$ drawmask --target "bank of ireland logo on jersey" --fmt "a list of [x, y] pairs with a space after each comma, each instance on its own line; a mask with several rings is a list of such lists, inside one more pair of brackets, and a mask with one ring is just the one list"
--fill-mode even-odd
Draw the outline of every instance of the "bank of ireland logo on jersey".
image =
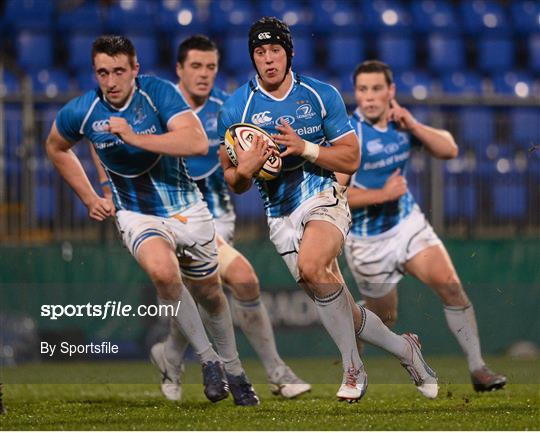
[[312, 107], [309, 103], [307, 103], [300, 105], [296, 110], [296, 117], [300, 119], [311, 119], [315, 114]]
[[92, 125], [92, 130], [95, 132], [100, 133], [104, 133], [108, 132], [109, 128], [109, 123], [108, 119], [103, 119], [105, 120], [98, 120], [93, 122]]
[[285, 122], [291, 125], [296, 121], [295, 117], [290, 115], [282, 115], [284, 116], [280, 116], [275, 122], [276, 125], [278, 126], [282, 126]]
[[263, 126], [267, 125], [272, 122], [272, 118], [270, 115], [269, 117], [270, 111], [266, 111], [262, 112], [256, 113], [251, 116], [251, 123], [258, 126]]

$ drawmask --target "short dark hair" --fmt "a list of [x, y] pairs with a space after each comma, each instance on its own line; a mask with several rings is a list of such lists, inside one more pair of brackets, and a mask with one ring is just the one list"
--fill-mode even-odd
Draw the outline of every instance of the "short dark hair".
[[95, 56], [99, 53], [103, 53], [113, 57], [122, 54], [127, 55], [131, 66], [134, 67], [136, 62], [136, 52], [133, 44], [127, 37], [116, 35], [103, 35], [95, 39], [92, 46], [92, 63], [93, 65]]
[[367, 60], [357, 65], [354, 71], [353, 76], [353, 87], [356, 83], [356, 79], [359, 74], [364, 73], [383, 73], [385, 78], [386, 83], [390, 86], [394, 82], [393, 78], [393, 74], [391, 68], [385, 63], [381, 61], [377, 60]]
[[177, 51], [177, 62], [182, 65], [186, 59], [189, 51], [191, 50], [208, 51], [215, 51], [219, 53], [217, 46], [211, 39], [204, 35], [195, 35], [187, 38], [182, 41], [179, 45]]

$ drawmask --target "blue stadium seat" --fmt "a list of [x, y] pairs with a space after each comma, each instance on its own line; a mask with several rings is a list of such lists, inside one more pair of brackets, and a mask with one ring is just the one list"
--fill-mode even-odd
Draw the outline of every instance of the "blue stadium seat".
[[153, 75], [158, 77], [162, 79], [168, 80], [174, 83], [176, 83], [178, 80], [174, 67], [170, 66], [172, 67], [166, 68], [162, 68], [158, 67], [151, 69], [145, 69], [145, 70], [144, 74]]
[[5, 104], [4, 114], [5, 136], [5, 141], [6, 145], [5, 150], [5, 156], [8, 158], [12, 158], [14, 163], [18, 162], [18, 158], [22, 156], [23, 137], [22, 118], [22, 109], [18, 103], [17, 105], [11, 104]]
[[37, 158], [35, 171], [36, 181], [34, 191], [34, 201], [36, 216], [38, 220], [46, 222], [51, 222], [57, 213], [57, 189], [54, 188], [53, 177], [55, 171], [49, 160], [45, 157]]
[[93, 34], [102, 34], [104, 31], [104, 21], [103, 17], [104, 13], [97, 1], [87, 1], [79, 5], [58, 13], [57, 22], [58, 30], [69, 33], [76, 32], [87, 32]]
[[329, 36], [327, 43], [327, 65], [330, 70], [337, 70], [346, 69], [350, 76], [350, 74], [357, 64], [365, 59], [365, 52], [364, 41], [358, 37], [337, 36], [335, 37]]
[[17, 37], [16, 42], [17, 60], [19, 65], [29, 72], [50, 67], [53, 65], [53, 46], [50, 34], [40, 33], [21, 32]]
[[304, 2], [297, 0], [289, 0], [285, 1], [281, 0], [266, 0], [266, 1], [259, 2], [260, 15], [254, 18], [258, 19], [259, 16], [274, 16], [282, 20], [289, 25], [294, 35], [308, 33], [314, 20], [313, 17], [314, 14], [309, 11]]
[[409, 70], [415, 67], [416, 61], [415, 44], [411, 36], [404, 35], [383, 34], [376, 39], [377, 49], [377, 57], [381, 60], [389, 65], [394, 71], [396, 73], [400, 71]]
[[508, 15], [501, 3], [495, 0], [471, 0], [460, 2], [460, 9], [461, 15], [460, 20], [466, 31], [474, 35], [488, 32], [491, 33], [509, 33], [510, 27], [507, 18]]
[[349, 35], [358, 34], [358, 30], [362, 23], [354, 3], [346, 0], [311, 0], [311, 7], [314, 17], [314, 28], [316, 32], [327, 33], [331, 35]]
[[251, 3], [241, 0], [215, 0], [210, 3], [210, 23], [211, 29], [215, 32], [235, 33], [244, 37], [244, 45], [247, 47], [246, 33], [253, 22], [260, 17], [255, 12]]
[[540, 32], [540, 2], [537, 0], [514, 0], [511, 2], [511, 13], [514, 31], [525, 34], [529, 34], [533, 32]]
[[40, 93], [44, 94], [52, 98], [58, 96], [59, 94], [69, 92], [71, 89], [70, 82], [70, 78], [65, 70], [56, 68], [50, 68], [37, 71], [33, 71], [30, 75], [34, 92], [39, 94]]
[[[523, 108], [510, 108], [510, 121], [511, 139], [515, 145], [528, 148], [534, 145], [540, 145], [540, 108]], [[538, 151], [540, 154], [540, 149]]]
[[429, 75], [421, 71], [406, 71], [404, 72], [394, 74], [394, 80], [396, 84], [396, 88], [397, 94], [406, 94], [414, 96], [417, 99], [424, 99], [432, 93], [433, 89], [433, 80]]
[[476, 215], [477, 207], [477, 195], [474, 180], [470, 173], [464, 173], [460, 174], [448, 174], [445, 176], [444, 191], [444, 212], [445, 218], [452, 220], [461, 218], [474, 219]]
[[253, 68], [248, 49], [246, 36], [227, 36], [224, 42], [224, 52], [221, 57], [224, 68], [231, 72], [240, 71], [246, 71]]
[[307, 36], [308, 37], [295, 37], [294, 42], [294, 46], [295, 54], [293, 60], [293, 64], [294, 70], [302, 74], [304, 70], [310, 69], [314, 66], [315, 62], [315, 46], [311, 37]]
[[[529, 64], [530, 68], [538, 74], [540, 74], [540, 32], [535, 34], [530, 35], [528, 39], [528, 48]], [[540, 24], [540, 18], [538, 20]], [[538, 16], [540, 17], [540, 12]]]
[[82, 69], [77, 72], [76, 77], [76, 81], [78, 89], [82, 92], [86, 92], [95, 89], [98, 85], [95, 75], [93, 70], [87, 69]]
[[477, 62], [480, 69], [485, 72], [490, 72], [505, 71], [514, 68], [514, 57], [515, 49], [513, 39], [502, 36], [482, 36], [478, 42], [477, 48], [478, 50]]
[[492, 80], [495, 92], [500, 94], [511, 95], [522, 97], [527, 97], [532, 95], [534, 87], [534, 82], [529, 72], [523, 71], [511, 71], [507, 72], [501, 72], [492, 76]]
[[157, 19], [159, 23], [159, 30], [172, 34], [181, 31], [188, 31], [192, 34], [199, 33], [205, 33], [208, 26], [209, 18], [205, 17], [201, 10], [193, 0], [182, 0], [176, 1], [164, 0], [160, 0], [157, 15]]
[[251, 221], [263, 218], [265, 214], [264, 207], [260, 194], [257, 188], [253, 187], [240, 196], [235, 194], [231, 194], [235, 209], [236, 214], [238, 219]]
[[525, 176], [514, 173], [505, 173], [493, 177], [491, 184], [491, 196], [493, 207], [494, 216], [499, 220], [521, 220], [525, 218], [527, 214], [527, 196], [528, 194], [526, 180]]
[[479, 74], [473, 71], [458, 71], [444, 74], [441, 78], [441, 83], [443, 91], [448, 94], [467, 95], [481, 95], [483, 91], [482, 78]]
[[485, 155], [486, 147], [493, 143], [495, 136], [495, 119], [494, 112], [491, 108], [481, 107], [463, 107], [458, 109], [457, 115], [460, 132], [457, 138], [457, 142], [475, 150], [477, 156], [481, 156]]
[[53, 21], [54, 3], [50, 1], [36, 0], [7, 0], [5, 5], [4, 14], [4, 23], [8, 25], [14, 31], [22, 30], [31, 31], [46, 31], [52, 28]]
[[3, 96], [7, 94], [11, 94], [16, 93], [20, 90], [20, 86], [18, 80], [15, 75], [8, 70], [4, 68], [3, 73], [2, 79], [0, 82], [0, 96]]
[[428, 59], [429, 68], [435, 72], [446, 72], [459, 70], [463, 69], [465, 61], [465, 50], [462, 38], [458, 35], [450, 35], [438, 33], [430, 34], [428, 40]]
[[157, 3], [152, 0], [123, 0], [113, 4], [108, 10], [106, 22], [106, 27], [109, 32], [116, 33], [127, 33], [125, 32], [144, 34], [148, 34], [148, 29], [152, 29], [156, 28], [156, 9]]
[[93, 35], [84, 33], [72, 35], [67, 42], [68, 58], [68, 66], [73, 71], [77, 71], [81, 69], [88, 69], [92, 67], [91, 51], [92, 45], [98, 34]]
[[413, 26], [417, 32], [425, 33], [439, 30], [450, 31], [457, 30], [459, 22], [453, 5], [445, 0], [415, 0], [412, 5], [411, 9]]
[[411, 17], [408, 10], [404, 6], [402, 2], [397, 0], [376, 0], [372, 1], [364, 1], [357, 4], [361, 5], [359, 9], [364, 28], [369, 31], [402, 31], [411, 27]]
[[146, 35], [127, 35], [132, 42], [136, 50], [137, 55], [137, 59], [141, 66], [141, 73], [145, 73], [145, 71], [155, 69], [159, 63], [159, 51], [157, 42], [153, 34]]

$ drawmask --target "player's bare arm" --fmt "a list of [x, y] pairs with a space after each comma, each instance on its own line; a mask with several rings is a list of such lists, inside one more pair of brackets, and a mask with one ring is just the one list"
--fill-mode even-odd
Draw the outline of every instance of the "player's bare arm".
[[111, 208], [110, 216], [116, 216], [115, 207], [113, 201], [112, 189], [107, 176], [104, 169], [94, 148], [90, 142], [89, 147], [91, 156], [97, 172], [100, 185], [102, 190], [103, 196], [108, 202]]
[[441, 159], [454, 159], [458, 154], [458, 148], [452, 136], [448, 131], [431, 127], [417, 121], [407, 109], [400, 106], [396, 100], [392, 99], [390, 102], [391, 107], [388, 113], [388, 120], [394, 120], [400, 129], [407, 130], [419, 140], [426, 148], [432, 156]]
[[[353, 187], [349, 188], [347, 192], [347, 197], [349, 205], [351, 209], [364, 207], [366, 206], [380, 204], [398, 199], [407, 192], [407, 182], [404, 176], [400, 174], [400, 170], [398, 167], [388, 178], [382, 188], [368, 189]], [[344, 184], [345, 178], [342, 173], [336, 174], [339, 183]]]
[[[319, 146], [318, 155], [314, 163], [326, 169], [349, 174], [353, 174], [357, 169], [360, 163], [360, 155], [358, 137], [352, 132], [332, 142], [332, 146], [328, 147], [323, 147]], [[280, 133], [273, 135], [274, 141], [279, 144], [286, 146], [286, 150], [281, 153], [281, 157], [292, 155], [304, 156], [307, 146], [311, 145], [305, 142], [294, 130], [287, 122], [283, 121], [281, 125], [275, 127]]]
[[78, 158], [71, 149], [74, 144], [63, 138], [56, 128], [56, 124], [54, 122], [46, 142], [46, 151], [50, 160], [65, 180], [73, 189], [88, 209], [89, 216], [94, 220], [102, 221], [108, 217], [112, 212], [112, 208], [109, 201], [99, 196], [94, 189], [91, 184]]
[[109, 132], [118, 136], [126, 143], [139, 148], [156, 153], [172, 156], [180, 157], [198, 155], [206, 155], [208, 152], [208, 139], [200, 122], [193, 112], [186, 112], [171, 119], [168, 124], [168, 132], [161, 134], [136, 134], [124, 117], [109, 117]]
[[238, 160], [238, 166], [234, 166], [230, 160], [223, 146], [220, 149], [220, 160], [224, 170], [225, 180], [234, 192], [240, 194], [247, 191], [251, 187], [255, 174], [259, 172], [261, 168], [272, 154], [273, 150], [269, 142], [259, 135], [255, 135], [250, 148], [245, 151], [239, 146], [236, 137], [235, 140], [236, 145], [235, 148]]

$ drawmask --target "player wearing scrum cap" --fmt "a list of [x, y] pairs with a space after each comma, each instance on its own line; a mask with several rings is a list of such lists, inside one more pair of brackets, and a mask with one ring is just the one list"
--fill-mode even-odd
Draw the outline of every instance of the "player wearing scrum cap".
[[[396, 335], [386, 328], [375, 314], [360, 310], [354, 303], [337, 265], [337, 260], [351, 223], [350, 211], [344, 196], [345, 188], [337, 183], [333, 171], [355, 173], [360, 161], [360, 152], [358, 139], [349, 121], [342, 98], [334, 87], [315, 79], [296, 74], [291, 68], [294, 52], [289, 27], [277, 18], [264, 17], [253, 23], [249, 33], [249, 51], [257, 76], [238, 89], [224, 104], [218, 118], [218, 133], [222, 141], [228, 127], [239, 122], [253, 123], [271, 134], [282, 149], [283, 167], [280, 175], [273, 181], [256, 181], [265, 205], [271, 239], [293, 276], [315, 302], [321, 321], [341, 352], [343, 369], [343, 380], [336, 397], [353, 402], [363, 397], [367, 387], [367, 377], [357, 349], [355, 334], [366, 341], [379, 345], [399, 357], [409, 370], [421, 392], [431, 398], [437, 394], [437, 383], [434, 373], [424, 364], [415, 339]], [[237, 148], [238, 166], [231, 164], [222, 145], [221, 158], [227, 183], [238, 193], [246, 192], [252, 185], [253, 177], [272, 153], [271, 147], [257, 136], [248, 152]]]
[[[209, 139], [209, 151], [207, 155], [190, 157], [185, 160], [189, 173], [195, 181], [214, 219], [217, 235], [219, 270], [223, 283], [232, 290], [231, 308], [234, 313], [240, 327], [263, 363], [273, 392], [287, 398], [293, 398], [310, 390], [311, 386], [297, 377], [281, 358], [278, 353], [270, 320], [265, 306], [260, 299], [260, 289], [258, 279], [253, 268], [246, 258], [232, 246], [234, 234], [235, 216], [228, 188], [224, 179], [218, 156], [219, 142], [217, 134], [217, 113], [229, 95], [214, 85], [218, 69], [219, 55], [216, 44], [204, 35], [195, 35], [186, 39], [179, 45], [177, 55], [177, 74], [179, 78], [178, 87], [185, 99], [200, 119]], [[157, 343], [152, 349], [155, 358], [161, 358], [168, 367], [170, 385], [166, 394], [175, 398], [180, 392], [180, 376], [182, 359], [189, 342], [178, 330], [174, 325], [165, 343]], [[229, 378], [229, 385], [234, 392], [234, 378]]]

